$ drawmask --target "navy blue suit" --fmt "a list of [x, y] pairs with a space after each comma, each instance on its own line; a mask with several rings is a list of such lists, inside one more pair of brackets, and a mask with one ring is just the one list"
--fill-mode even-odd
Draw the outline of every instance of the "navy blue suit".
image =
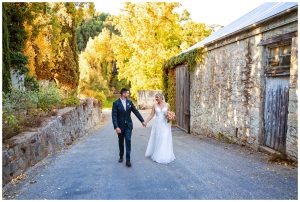
[[143, 118], [134, 105], [131, 100], [126, 99], [126, 112], [123, 105], [120, 99], [119, 99], [113, 102], [112, 113], [112, 120], [114, 128], [114, 129], [118, 128], [122, 129], [120, 134], [118, 134], [119, 142], [120, 158], [123, 158], [124, 152], [124, 139], [125, 137], [126, 151], [126, 160], [130, 160], [131, 142], [131, 137], [133, 126], [132, 120], [131, 117], [131, 113], [132, 111], [143, 124], [144, 120]]

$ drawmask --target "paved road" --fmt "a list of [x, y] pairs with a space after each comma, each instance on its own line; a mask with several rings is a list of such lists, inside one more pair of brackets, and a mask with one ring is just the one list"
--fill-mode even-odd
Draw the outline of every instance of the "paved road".
[[226, 144], [207, 138], [201, 138], [186, 134], [177, 129], [173, 129], [174, 151], [177, 160], [168, 165], [157, 164], [144, 157], [145, 151], [151, 128], [143, 128], [135, 117], [135, 126], [132, 139], [132, 168], [125, 167], [125, 163], [118, 163], [118, 149], [117, 138], [110, 122], [110, 114], [106, 114], [109, 121], [105, 126], [86, 137], [70, 148], [45, 160], [28, 171], [27, 178], [8, 190], [5, 194], [6, 198], [11, 195], [16, 199], [297, 199], [298, 195], [297, 188], [297, 168], [267, 163], [268, 156], [239, 146]]

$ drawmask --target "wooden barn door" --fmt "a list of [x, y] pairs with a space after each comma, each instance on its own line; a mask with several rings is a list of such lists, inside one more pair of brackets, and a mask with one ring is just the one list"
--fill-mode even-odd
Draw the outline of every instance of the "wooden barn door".
[[287, 128], [288, 107], [289, 99], [290, 61], [291, 53], [291, 48], [289, 43], [287, 45], [272, 47], [268, 49], [268, 62], [266, 72], [265, 104], [264, 113], [264, 142], [265, 146], [269, 147], [280, 152], [285, 153]]
[[287, 130], [287, 119], [288, 109], [289, 87], [289, 77], [270, 77], [266, 79], [266, 91], [265, 114], [265, 145], [276, 150], [283, 152], [285, 151], [286, 136]]
[[176, 68], [176, 118], [177, 126], [185, 131], [189, 133], [190, 131], [190, 76], [189, 74], [187, 65], [183, 65]]

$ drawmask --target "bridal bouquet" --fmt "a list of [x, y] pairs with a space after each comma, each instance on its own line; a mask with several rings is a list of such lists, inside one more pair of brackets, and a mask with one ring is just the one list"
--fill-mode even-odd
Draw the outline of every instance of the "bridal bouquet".
[[168, 111], [165, 115], [168, 122], [172, 121], [170, 120], [175, 120], [175, 113], [171, 111]]

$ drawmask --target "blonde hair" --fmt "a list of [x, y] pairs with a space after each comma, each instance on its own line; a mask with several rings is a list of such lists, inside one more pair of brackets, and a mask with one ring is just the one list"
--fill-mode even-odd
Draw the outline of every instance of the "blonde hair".
[[163, 94], [159, 92], [154, 95], [158, 97], [160, 97], [164, 102], [165, 100], [165, 98]]

